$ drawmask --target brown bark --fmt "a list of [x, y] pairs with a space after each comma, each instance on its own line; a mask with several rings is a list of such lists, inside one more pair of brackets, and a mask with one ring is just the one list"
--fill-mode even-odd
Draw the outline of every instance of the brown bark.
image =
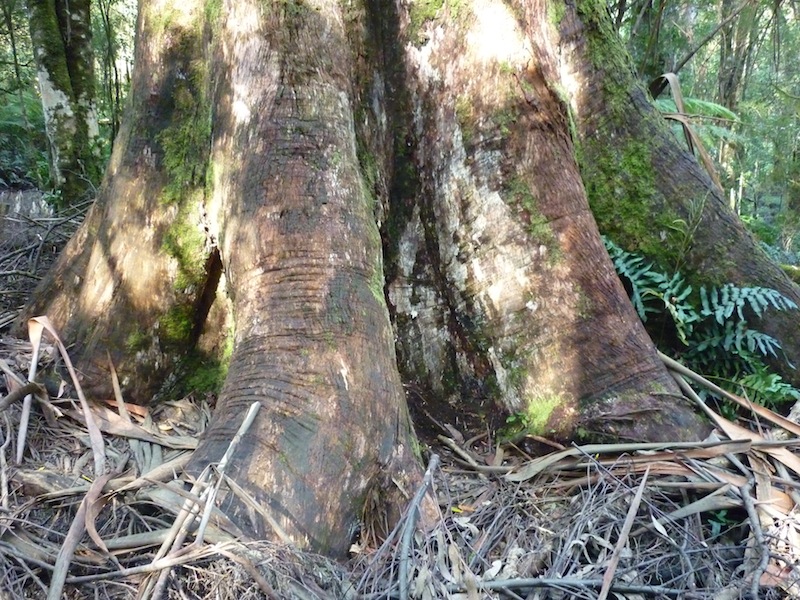
[[[409, 491], [417, 477], [406, 407], [394, 357], [392, 334], [382, 290], [383, 275], [379, 232], [372, 213], [373, 201], [359, 172], [353, 123], [352, 62], [337, 2], [264, 9], [262, 2], [229, 2], [221, 33], [221, 60], [216, 66], [218, 96], [215, 100], [214, 189], [212, 221], [219, 224], [220, 250], [233, 297], [237, 326], [231, 365], [212, 425], [191, 463], [196, 470], [221, 458], [249, 403], [262, 401], [257, 434], [247, 436], [233, 469], [234, 478], [264, 506], [297, 544], [341, 555], [347, 551], [368, 492], [391, 493], [399, 484]], [[233, 508], [239, 521], [247, 521], [246, 506]], [[397, 518], [396, 507], [387, 501], [389, 523]], [[256, 535], [267, 533], [258, 525]]]
[[[191, 333], [206, 315], [191, 315], [195, 307], [200, 306], [206, 279], [205, 272], [192, 278], [183, 268], [177, 252], [169, 252], [167, 242], [172, 226], [180, 220], [187, 230], [194, 227], [200, 236], [202, 222], [181, 217], [180, 202], [167, 202], [168, 190], [197, 191], [197, 182], [174, 181], [165, 162], [169, 158], [163, 134], [169, 125], [189, 120], [195, 128], [195, 114], [181, 114], [187, 107], [178, 106], [175, 99], [188, 95], [203, 97], [203, 89], [185, 77], [194, 61], [203, 60], [204, 39], [201, 12], [190, 3], [185, 3], [171, 32], [159, 25], [159, 16], [143, 6], [137, 24], [136, 73], [132, 83], [130, 115], [122, 128], [98, 198], [82, 226], [38, 288], [20, 321], [45, 312], [73, 345], [75, 356], [81, 356], [81, 371], [93, 394], [111, 395], [107, 351], [118, 370], [126, 395], [137, 401], [149, 401], [193, 341]], [[172, 315], [189, 314], [188, 326], [173, 327]], [[194, 259], [202, 265], [206, 264], [210, 249]]]
[[[555, 57], [549, 49], [555, 32], [548, 23], [544, 3], [528, 2], [512, 6], [499, 2], [477, 2], [456, 15], [443, 11], [423, 34], [405, 30], [405, 51], [389, 61], [404, 65], [405, 94], [397, 94], [403, 83], [389, 81], [396, 97], [404, 98], [403, 113], [413, 118], [391, 123], [404, 139], [395, 145], [400, 160], [409, 161], [417, 178], [412, 189], [396, 189], [388, 218], [389, 293], [398, 333], [398, 349], [404, 376], [417, 387], [427, 412], [437, 412], [437, 398], [453, 411], [445, 417], [458, 427], [480, 432], [487, 420], [497, 428], [508, 414], [521, 413], [534, 433], [570, 437], [579, 429], [590, 436], [608, 434], [641, 439], [681, 439], [699, 436], [705, 428], [687, 406], [673, 399], [679, 395], [634, 312], [606, 254], [587, 203], [569, 134], [568, 109], [555, 90], [559, 84]], [[414, 19], [401, 14], [399, 21], [413, 23]], [[425, 40], [422, 48], [415, 44], [415, 35]]]
[[[359, 169], [353, 120], [351, 59], [337, 3], [276, 5], [265, 11], [263, 3], [227, 2], [210, 23], [200, 3], [181, 0], [159, 10], [145, 2], [140, 15], [132, 107], [119, 138], [105, 185], [94, 208], [25, 314], [47, 313], [74, 345], [74, 356], [96, 396], [109, 392], [105, 351], [111, 351], [127, 398], [147, 402], [170, 375], [188, 367], [186, 357], [200, 352], [218, 320], [217, 346], [224, 346], [226, 306], [235, 320], [232, 358], [212, 422], [188, 468], [193, 473], [220, 459], [252, 401], [264, 406], [227, 472], [270, 513], [280, 527], [297, 545], [342, 557], [370, 496], [375, 526], [396, 521], [404, 494], [413, 491], [420, 473], [393, 348], [393, 340], [384, 298], [380, 238], [373, 214], [373, 201]], [[229, 496], [222, 505], [242, 530], [257, 538], [274, 535], [267, 521], [252, 520], [246, 508]]]
[[[77, 349], [73, 359], [102, 390], [105, 350], [112, 352], [129, 398], [147, 401], [186, 351], [202, 352], [215, 322], [234, 319], [233, 353], [211, 425], [190, 465], [193, 474], [219, 460], [252, 401], [264, 407], [227, 471], [298, 544], [340, 556], [349, 545], [349, 532], [366, 506], [384, 505], [388, 524], [419, 475], [383, 291], [380, 221], [388, 269], [388, 290], [403, 372], [408, 382], [424, 389], [427, 405], [416, 404], [419, 413], [468, 429], [495, 430], [509, 412], [522, 412], [544, 433], [572, 434], [581, 425], [589, 434], [654, 439], [698, 437], [705, 427], [686, 406], [672, 397], [676, 392], [614, 274], [590, 212], [576, 162], [552, 27], [544, 1], [513, 4], [485, 0], [420, 16], [398, 2], [343, 6], [332, 0], [272, 3], [227, 0], [217, 9], [183, 0], [159, 7], [143, 2], [132, 105], [99, 201], [27, 313], [46, 312]], [[229, 495], [223, 506], [244, 532], [271, 537], [271, 527]]]

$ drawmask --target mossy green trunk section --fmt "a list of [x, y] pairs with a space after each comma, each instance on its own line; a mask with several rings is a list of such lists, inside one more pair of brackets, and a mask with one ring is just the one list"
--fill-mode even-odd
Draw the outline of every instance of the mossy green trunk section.
[[[550, 51], [557, 32], [549, 20], [563, 18], [563, 11], [551, 11], [545, 2], [522, 3], [483, 0], [434, 9], [429, 3], [416, 3], [398, 21], [412, 24], [394, 40], [377, 40], [372, 51], [384, 53], [387, 83], [372, 93], [371, 106], [386, 106], [394, 136], [394, 171], [385, 226], [389, 301], [395, 318], [400, 365], [418, 400], [421, 418], [430, 424], [427, 413], [470, 433], [500, 428], [510, 413], [531, 433], [569, 438], [579, 430], [594, 436], [610, 435], [645, 439], [690, 438], [701, 435], [705, 428], [688, 407], [660, 394], [678, 393], [629, 303], [604, 250], [589, 207], [574, 156], [569, 109], [563, 101], [556, 56]], [[380, 127], [381, 114], [373, 114], [374, 127]], [[634, 409], [641, 418], [626, 417]]]
[[[55, 269], [43, 281], [25, 315], [47, 314], [75, 346], [73, 360], [80, 365], [89, 386], [100, 394], [111, 393], [106, 351], [110, 351], [128, 399], [146, 402], [165, 384], [175, 393], [187, 388], [180, 382], [200, 367], [205, 387], [213, 389], [221, 385], [232, 323], [226, 314], [225, 299], [216, 292], [222, 279], [220, 260], [207, 233], [208, 225], [204, 204], [207, 166], [211, 136], [206, 55], [212, 41], [203, 3], [181, 1], [152, 10], [145, 3], [139, 16], [137, 53], [128, 118], [122, 128], [100, 194], [85, 223], [63, 253]], [[205, 323], [210, 314], [215, 326]]]
[[[583, 0], [567, 11], [559, 26], [563, 81], [573, 83], [565, 86], [565, 94], [570, 101], [577, 125], [581, 171], [592, 209], [601, 231], [625, 249], [645, 254], [666, 271], [682, 270], [690, 280], [715, 285], [731, 282], [741, 286], [760, 286], [776, 289], [800, 305], [800, 288], [775, 264], [768, 258], [734, 213], [730, 211], [721, 192], [671, 131], [651, 104], [642, 86], [634, 79], [629, 58], [614, 31], [603, 1]], [[800, 364], [800, 332], [793, 311], [770, 312], [757, 328], [779, 339], [791, 364]], [[785, 363], [775, 365], [784, 377], [796, 384], [800, 383], [800, 371], [787, 368]]]
[[87, 193], [100, 179], [100, 159], [97, 149], [98, 128], [95, 101], [94, 60], [92, 45], [89, 0], [31, 0], [28, 4], [30, 31], [37, 65], [39, 86], [50, 148], [53, 183], [60, 192], [62, 205], [67, 206], [86, 198]]

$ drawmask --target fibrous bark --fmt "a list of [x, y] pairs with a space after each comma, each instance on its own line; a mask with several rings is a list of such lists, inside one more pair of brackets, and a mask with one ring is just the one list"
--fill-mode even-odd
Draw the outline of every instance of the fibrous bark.
[[98, 394], [110, 393], [107, 351], [118, 370], [126, 394], [137, 401], [148, 401], [197, 340], [214, 294], [213, 284], [220, 279], [210, 243], [204, 233], [203, 190], [210, 135], [210, 115], [207, 108], [208, 82], [194, 68], [205, 61], [204, 49], [209, 40], [201, 5], [185, 2], [166, 7], [143, 5], [138, 18], [136, 54], [137, 70], [132, 86], [128, 118], [122, 128], [97, 199], [80, 230], [61, 254], [55, 267], [41, 283], [25, 315], [48, 314], [83, 358], [81, 367], [90, 390]]
[[391, 477], [405, 487], [416, 480], [408, 417], [393, 351], [393, 340], [384, 298], [380, 239], [373, 212], [374, 200], [359, 171], [353, 117], [352, 60], [336, 2], [307, 2], [265, 9], [263, 3], [238, 1], [225, 4], [221, 27], [213, 152], [214, 178], [210, 210], [230, 288], [237, 325], [231, 365], [211, 427], [192, 462], [194, 468], [220, 459], [250, 402], [262, 401], [258, 434], [246, 436], [240, 458], [233, 464], [235, 479], [271, 511], [282, 528], [300, 544], [343, 555], [362, 515], [360, 509], [373, 486], [387, 486], [380, 495], [397, 488]]
[[398, 15], [409, 26], [402, 35], [404, 51], [390, 60], [406, 67], [390, 84], [395, 92], [404, 85], [405, 117], [392, 125], [404, 134], [395, 159], [413, 164], [415, 186], [396, 187], [387, 219], [388, 290], [398, 334], [398, 352], [405, 377], [416, 385], [429, 412], [439, 399], [452, 411], [444, 413], [457, 427], [480, 431], [487, 421], [500, 428], [507, 414], [516, 414], [532, 433], [566, 436], [611, 434], [642, 439], [697, 437], [704, 428], [688, 407], [675, 400], [679, 393], [658, 359], [606, 255], [585, 196], [570, 137], [569, 112], [558, 92], [560, 83], [553, 49], [556, 32], [545, 17], [546, 4], [534, 2], [514, 4], [484, 0], [441, 12], [420, 31], [411, 31], [414, 15]]
[[[510, 3], [480, 0], [430, 11], [400, 2], [342, 4], [331, 0], [281, 2], [156, 0], [141, 5], [132, 105], [98, 202], [28, 311], [47, 313], [75, 346], [74, 360], [102, 394], [106, 351], [111, 352], [127, 397], [147, 402], [167, 377], [191, 371], [192, 358], [224, 360], [224, 347], [233, 349], [211, 426], [188, 467], [194, 473], [219, 460], [252, 401], [264, 407], [227, 471], [296, 543], [338, 555], [348, 548], [350, 532], [367, 507], [383, 506], [388, 525], [419, 475], [394, 349], [395, 338], [406, 383], [416, 388], [414, 410], [468, 431], [488, 427], [493, 437], [509, 413], [524, 413], [527, 426], [539, 433], [617, 435], [642, 439], [699, 437], [706, 428], [680, 400], [614, 274], [590, 212], [574, 154], [570, 112], [556, 49], [559, 41], [545, 2]], [[257, 536], [271, 536], [271, 526], [229, 495], [222, 506], [243, 530]], [[385, 300], [381, 241], [386, 258], [388, 309]]]
[[[374, 202], [358, 166], [353, 118], [350, 57], [339, 10], [335, 2], [277, 4], [266, 10], [262, 3], [230, 2], [208, 6], [183, 0], [141, 7], [132, 108], [120, 135], [100, 198], [27, 313], [46, 312], [75, 345], [75, 355], [96, 394], [108, 393], [106, 350], [111, 352], [128, 398], [147, 402], [167, 378], [197, 365], [190, 357], [206, 358], [232, 344], [229, 368], [212, 423], [189, 467], [193, 473], [220, 459], [252, 401], [262, 402], [263, 409], [227, 472], [269, 511], [283, 532], [299, 545], [342, 556], [368, 502], [378, 523], [392, 523], [420, 474], [393, 349], [393, 339], [384, 297], [380, 238], [373, 214]], [[257, 538], [273, 534], [267, 521], [255, 519], [230, 496], [223, 506], [242, 529]]]

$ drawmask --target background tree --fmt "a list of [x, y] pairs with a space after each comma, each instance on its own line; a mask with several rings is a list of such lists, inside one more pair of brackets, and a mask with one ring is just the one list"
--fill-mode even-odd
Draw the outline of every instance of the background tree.
[[31, 0], [28, 4], [31, 39], [37, 66], [37, 75], [50, 150], [52, 177], [61, 194], [61, 203], [68, 206], [83, 198], [88, 190], [99, 178], [101, 166], [98, 144], [99, 132], [95, 102], [94, 62], [91, 35], [90, 0], [82, 0], [66, 2], [59, 0]]
[[[349, 529], [365, 506], [383, 506], [387, 523], [418, 474], [400, 374], [414, 388], [413, 410], [431, 422], [494, 435], [508, 414], [520, 414], [531, 432], [682, 440], [703, 435], [707, 426], [682, 402], [613, 271], [586, 200], [607, 233], [699, 278], [762, 281], [796, 299], [799, 291], [758, 248], [694, 158], [683, 150], [635, 78], [602, 2], [480, 1], [453, 4], [308, 2], [141, 2], [130, 105], [98, 201], [50, 275], [44, 279], [26, 314], [45, 313], [62, 329], [96, 394], [108, 392], [107, 353], [111, 353], [128, 397], [142, 401], [177, 392], [177, 387], [222, 386], [213, 422], [189, 466], [194, 472], [219, 459], [250, 401], [264, 406], [229, 474], [275, 516], [278, 526], [298, 543], [336, 554], [347, 548]], [[274, 526], [229, 498], [228, 511], [240, 527], [264, 536]], [[794, 332], [776, 319], [776, 335], [792, 357], [800, 351]]]
[[35, 94], [31, 82], [35, 77], [26, 17], [22, 5], [16, 0], [4, 0], [0, 5], [2, 12], [2, 36], [3, 42], [0, 46], [0, 98], [0, 185], [41, 184], [47, 179], [47, 157], [39, 161], [40, 154], [46, 147], [41, 103]]
[[[32, 45], [29, 12], [24, 3], [17, 0], [4, 0], [0, 4], [2, 19], [0, 23], [0, 155], [0, 186], [14, 188], [36, 187], [46, 193], [45, 198], [52, 202], [57, 198], [48, 193], [58, 184], [51, 162], [51, 147], [45, 127], [42, 99], [37, 79], [38, 69]], [[90, 154], [88, 158], [79, 158], [78, 169], [70, 168], [70, 173], [80, 173], [87, 161], [96, 163], [93, 184], [97, 182], [107, 160], [112, 142], [117, 132], [124, 99], [129, 85], [133, 48], [133, 33], [136, 11], [135, 0], [100, 0], [90, 6], [93, 33], [90, 39], [94, 51], [83, 53], [83, 59], [95, 62], [94, 67], [85, 69], [85, 74], [96, 72], [97, 76], [86, 80], [95, 99], [96, 118], [99, 134], [94, 140], [92, 149], [100, 155]], [[81, 176], [76, 179], [79, 187], [89, 185], [90, 181]], [[73, 138], [63, 142], [74, 148]], [[70, 27], [70, 35], [77, 34], [76, 28]]]
[[[604, 187], [594, 188], [588, 179], [590, 197], [602, 230], [628, 249], [649, 255], [668, 272], [680, 268], [686, 271], [696, 288], [728, 282], [773, 287], [791, 296], [787, 283], [760, 253], [745, 272], [735, 267], [742, 259], [729, 260], [727, 240], [738, 239], [742, 223], [758, 236], [759, 245], [771, 259], [784, 263], [784, 269], [792, 274], [797, 258], [790, 242], [797, 228], [787, 201], [791, 196], [790, 177], [777, 181], [768, 176], [777, 167], [792, 160], [775, 160], [774, 152], [790, 157], [796, 130], [785, 129], [787, 123], [796, 123], [796, 111], [789, 102], [776, 100], [776, 81], [784, 91], [797, 88], [797, 78], [779, 58], [796, 49], [795, 10], [791, 3], [755, 2], [708, 4], [672, 2], [674, 18], [663, 20], [660, 38], [666, 47], [661, 54], [685, 57], [666, 67], [680, 71], [680, 83], [686, 108], [679, 117], [690, 123], [697, 139], [713, 158], [723, 189], [708, 192], [702, 183], [693, 189], [689, 183], [701, 174], [680, 181], [683, 171], [673, 165], [655, 170], [654, 187], [637, 188], [638, 177], [626, 184], [621, 176], [611, 189], [630, 195], [631, 206], [638, 206], [642, 197], [663, 198], [666, 204], [658, 203], [652, 212], [631, 211], [632, 218], [621, 224], [611, 211], [606, 219], [600, 206], [611, 207], [607, 199], [621, 196]], [[773, 315], [764, 327], [772, 332], [782, 331], [792, 364], [798, 364], [792, 349], [796, 343], [789, 340], [795, 332], [790, 312], [782, 316]], [[642, 147], [642, 157], [627, 156], [629, 168], [664, 162], [669, 154], [656, 145]], [[655, 214], [666, 216], [663, 209], [669, 205], [683, 208], [664, 220], [658, 235], [669, 242], [654, 238], [648, 243], [634, 230], [650, 228]], [[716, 214], [719, 201], [709, 202], [707, 193], [728, 201], [738, 215], [730, 217]], [[619, 20], [624, 38], [628, 35], [637, 12], [626, 5], [623, 17]], [[611, 163], [626, 159], [612, 148], [597, 147]], [[797, 383], [797, 370], [773, 362], [785, 377]], [[662, 111], [676, 113], [676, 104], [660, 98], [657, 103]], [[607, 111], [607, 116], [589, 119], [609, 125], [620, 120]], [[655, 93], [667, 84], [644, 79]], [[728, 222], [731, 233], [722, 233], [717, 223]], [[722, 86], [716, 84], [731, 76], [736, 81]], [[630, 37], [632, 52], [636, 55], [637, 42]], [[593, 125], [588, 131], [587, 140], [597, 133]]]

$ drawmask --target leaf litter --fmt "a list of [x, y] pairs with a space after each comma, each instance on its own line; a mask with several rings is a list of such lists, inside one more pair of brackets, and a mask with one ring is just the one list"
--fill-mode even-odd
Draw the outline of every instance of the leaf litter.
[[[70, 362], [47, 319], [34, 322], [37, 361], [32, 343], [6, 336], [0, 340], [0, 599], [37, 598], [358, 599], [480, 599], [657, 598], [716, 599], [800, 597], [800, 489], [799, 424], [788, 418], [734, 396], [729, 399], [753, 411], [756, 426], [748, 429], [727, 420], [702, 403], [692, 387], [711, 385], [675, 361], [661, 356], [689, 398], [699, 403], [717, 429], [702, 443], [594, 444], [556, 449], [533, 458], [513, 445], [498, 445], [485, 437], [466, 441], [453, 430], [428, 443], [426, 480], [386, 539], [376, 535], [374, 505], [366, 503], [360, 537], [353, 542], [350, 560], [337, 562], [293, 547], [274, 522], [277, 542], [249, 539], [215, 507], [215, 495], [225, 487], [270, 521], [270, 515], [225, 475], [224, 460], [191, 483], [181, 472], [209, 420], [211, 399], [192, 395], [148, 409], [125, 403], [116, 381], [114, 399], [85, 398], [77, 385], [60, 385], [57, 393], [27, 382], [39, 370]], [[438, 500], [439, 514], [433, 522], [419, 522], [419, 503], [426, 492]], [[23, 410], [27, 395], [32, 409], [24, 425]], [[227, 456], [235, 450], [235, 435]]]

